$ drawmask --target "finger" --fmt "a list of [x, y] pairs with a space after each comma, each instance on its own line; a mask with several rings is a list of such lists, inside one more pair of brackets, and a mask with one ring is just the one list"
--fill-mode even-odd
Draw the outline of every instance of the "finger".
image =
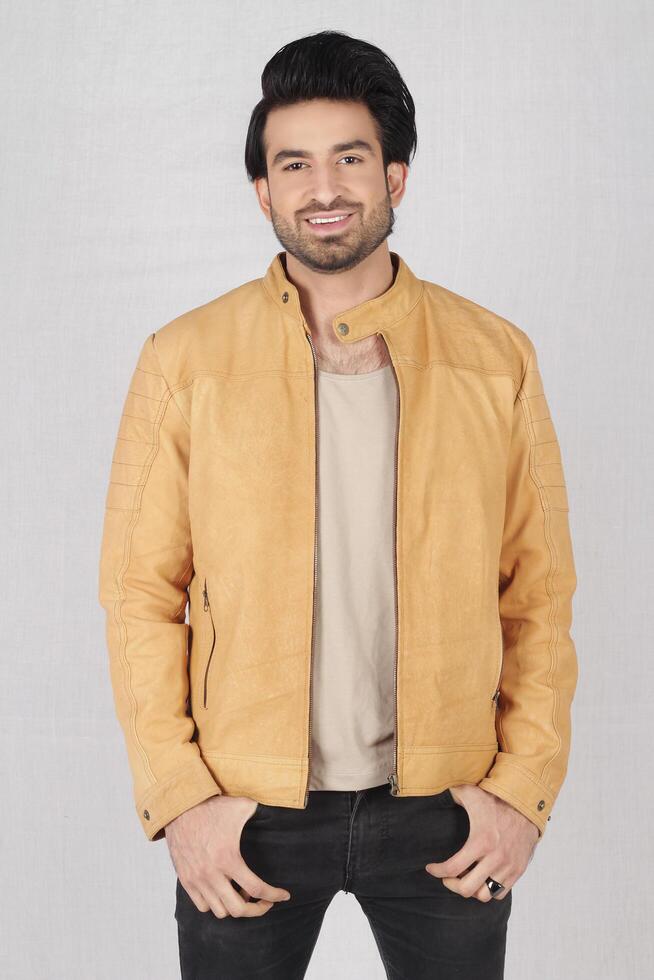
[[247, 864], [240, 854], [235, 863], [235, 867], [230, 872], [231, 878], [248, 891], [249, 896], [271, 902], [279, 902], [290, 898], [290, 894], [286, 889], [269, 884], [256, 874]]
[[505, 886], [501, 891], [494, 894], [491, 894], [487, 884], [484, 884], [475, 895], [476, 898], [481, 901], [499, 901], [504, 898], [510, 889]]
[[264, 915], [273, 907], [275, 903], [264, 900], [257, 900], [252, 902], [246, 901], [245, 904], [245, 908], [243, 913], [243, 917], [258, 917]]
[[506, 898], [507, 894], [510, 892], [512, 885], [505, 885], [504, 889], [500, 892], [494, 895], [492, 900], [501, 901]]
[[425, 866], [426, 870], [437, 878], [456, 877], [469, 869], [473, 863], [482, 859], [485, 855], [483, 848], [476, 837], [469, 837], [461, 849], [455, 853], [444, 862], [431, 862]]
[[205, 900], [209, 903], [211, 909], [217, 918], [223, 918], [230, 915], [229, 900], [226, 901], [227, 895], [227, 891], [225, 886], [229, 884], [229, 880], [226, 874], [222, 872], [217, 872], [215, 876], [203, 883], [202, 889]]
[[275, 903], [270, 902], [263, 900], [256, 900], [258, 901], [246, 903], [244, 917], [258, 917], [264, 915], [273, 907]]
[[227, 914], [234, 918], [247, 917], [264, 914], [271, 908], [274, 903], [265, 900], [260, 902], [253, 903], [249, 903], [244, 900], [233, 886], [231, 882], [225, 879], [217, 884], [217, 890], [221, 901], [226, 910]]
[[203, 896], [202, 892], [193, 887], [182, 882], [183, 887], [184, 889], [191, 899], [193, 903], [200, 912], [209, 912], [210, 906]]
[[504, 886], [502, 890], [492, 895], [489, 890], [487, 883], [485, 881], [479, 890], [477, 897], [482, 898], [482, 895], [485, 899], [484, 891], [494, 900], [502, 900], [506, 895], [517, 879], [511, 872], [507, 866], [495, 870], [490, 873], [490, 877]]
[[465, 897], [477, 897], [484, 901], [487, 895], [489, 899], [493, 897], [484, 881], [491, 875], [492, 870], [495, 865], [492, 856], [487, 856], [465, 874], [456, 877], [443, 879], [447, 887]]
[[207, 899], [210, 905], [210, 909], [217, 918], [225, 918], [228, 914], [220, 898], [212, 894], [210, 898]]
[[205, 876], [200, 880], [199, 885], [204, 901], [208, 904], [209, 908], [217, 918], [224, 918], [229, 914], [227, 909], [224, 904], [222, 896], [220, 892], [220, 880], [225, 880], [225, 875], [221, 872], [216, 872], [214, 876]]
[[246, 904], [242, 897], [236, 891], [229, 880], [223, 877], [216, 885], [216, 890], [221, 901], [228, 915], [235, 918], [239, 917], [243, 914]]
[[246, 889], [241, 886], [236, 884], [235, 886], [237, 891], [241, 895], [245, 902], [247, 907], [256, 909], [262, 903], [268, 906], [275, 904], [259, 899], [253, 899]]
[[272, 907], [273, 903], [262, 900], [248, 901], [252, 898], [244, 887], [237, 886], [237, 889], [244, 899], [246, 904], [246, 911], [244, 914], [248, 916], [259, 916], [264, 914]]

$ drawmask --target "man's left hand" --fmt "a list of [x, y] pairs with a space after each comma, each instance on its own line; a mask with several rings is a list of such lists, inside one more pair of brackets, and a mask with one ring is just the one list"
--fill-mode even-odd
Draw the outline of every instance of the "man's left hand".
[[[481, 901], [502, 900], [524, 872], [533, 855], [539, 836], [536, 825], [507, 802], [475, 785], [464, 784], [450, 788], [454, 801], [465, 808], [470, 821], [470, 832], [465, 844], [446, 861], [427, 864], [426, 871], [441, 879], [447, 888], [467, 898], [474, 897]], [[505, 887], [495, 895], [491, 895], [486, 880], [490, 876]]]

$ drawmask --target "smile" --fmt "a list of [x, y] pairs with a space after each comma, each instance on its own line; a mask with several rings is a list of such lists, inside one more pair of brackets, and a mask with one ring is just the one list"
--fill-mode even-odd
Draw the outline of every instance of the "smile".
[[353, 216], [353, 214], [342, 215], [329, 218], [312, 218], [304, 220], [318, 233], [326, 231], [329, 232], [346, 227]]

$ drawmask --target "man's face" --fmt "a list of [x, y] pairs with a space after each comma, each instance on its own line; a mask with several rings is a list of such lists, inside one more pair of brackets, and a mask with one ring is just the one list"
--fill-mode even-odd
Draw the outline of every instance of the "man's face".
[[[309, 269], [326, 273], [343, 271], [354, 267], [369, 255], [391, 234], [395, 217], [393, 209], [403, 197], [407, 168], [403, 163], [392, 163], [384, 170], [381, 148], [372, 115], [364, 104], [319, 99], [276, 109], [269, 113], [264, 132], [268, 177], [258, 179], [255, 184], [262, 209], [270, 217], [276, 236], [283, 248]], [[307, 217], [329, 213], [350, 215], [343, 223], [310, 224]]]

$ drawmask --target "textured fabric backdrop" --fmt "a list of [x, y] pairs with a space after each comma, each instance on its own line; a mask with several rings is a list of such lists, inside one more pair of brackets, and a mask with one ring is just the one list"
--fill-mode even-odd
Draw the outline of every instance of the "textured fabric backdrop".
[[[580, 663], [569, 771], [542, 845], [515, 890], [508, 939], [506, 980], [624, 980], [652, 975], [652, 632], [652, 415], [648, 372], [652, 362], [653, 116], [652, 79], [654, 8], [646, 2], [504, 0], [424, 2], [241, 3], [5, 0], [0, 9], [3, 340], [2, 620], [4, 632], [0, 702], [2, 786], [0, 976], [14, 980], [171, 980], [178, 975], [173, 870], [165, 842], [146, 842], [133, 809], [128, 768], [109, 686], [103, 619], [96, 592], [103, 506], [120, 409], [144, 337], [180, 313], [262, 273], [279, 246], [245, 177], [242, 146], [264, 63], [287, 40], [331, 27], [377, 43], [395, 60], [416, 100], [419, 146], [390, 244], [416, 272], [501, 314], [525, 329], [534, 341], [563, 455], [578, 576], [573, 632]], [[384, 973], [366, 921], [352, 895], [340, 894], [329, 910], [307, 976], [381, 979]]]

